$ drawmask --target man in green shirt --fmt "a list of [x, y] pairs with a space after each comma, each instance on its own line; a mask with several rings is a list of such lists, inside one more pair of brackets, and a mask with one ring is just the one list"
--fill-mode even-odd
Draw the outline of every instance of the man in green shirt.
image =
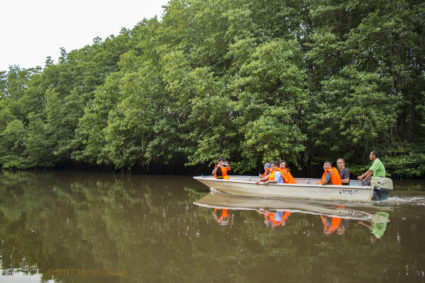
[[373, 161], [373, 162], [370, 168], [363, 174], [357, 177], [360, 181], [361, 179], [362, 185], [370, 185], [371, 178], [374, 177], [385, 177], [386, 172], [384, 166], [380, 160], [379, 158], [379, 154], [377, 151], [373, 150], [370, 154], [370, 160]]

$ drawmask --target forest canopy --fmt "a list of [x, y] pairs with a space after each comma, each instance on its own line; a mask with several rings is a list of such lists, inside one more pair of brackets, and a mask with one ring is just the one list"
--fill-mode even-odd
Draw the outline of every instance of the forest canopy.
[[42, 168], [68, 165], [103, 166], [118, 169], [207, 166], [220, 157], [230, 160], [234, 172], [243, 173], [258, 168], [263, 161], [286, 159], [295, 168], [310, 176], [325, 161], [343, 157], [353, 167], [367, 164], [369, 152], [373, 149], [380, 151], [388, 171], [395, 176], [425, 176], [425, 2], [410, 0], [308, 0], [171, 0], [165, 7], [162, 18], [144, 19], [131, 30], [123, 29], [120, 34], [103, 39], [95, 38], [92, 44], [69, 52], [63, 49], [57, 64], [47, 57], [45, 66], [25, 69], [13, 65], [0, 73], [0, 164], [2, 168]]

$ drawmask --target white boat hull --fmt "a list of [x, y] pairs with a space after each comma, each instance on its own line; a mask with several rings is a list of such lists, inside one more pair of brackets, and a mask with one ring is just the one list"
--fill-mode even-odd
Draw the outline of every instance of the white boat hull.
[[330, 185], [322, 186], [316, 185], [319, 179], [295, 178], [297, 184], [256, 184], [255, 182], [259, 178], [254, 176], [229, 176], [230, 180], [216, 179], [212, 176], [198, 176], [193, 178], [199, 181], [209, 187], [218, 191], [229, 194], [238, 196], [251, 197], [274, 198], [297, 198], [302, 199], [325, 200], [353, 201], [356, 202], [371, 202], [373, 194], [373, 186], [362, 186], [354, 184], [349, 186], [338, 186]]
[[369, 213], [355, 209], [350, 208], [345, 206], [314, 201], [315, 202], [309, 201], [290, 199], [278, 199], [252, 198], [233, 196], [217, 192], [211, 192], [193, 204], [203, 207], [234, 210], [251, 210], [266, 209], [272, 211], [288, 211], [292, 213], [297, 213], [315, 215], [325, 215], [329, 217], [337, 217], [345, 219], [369, 221], [373, 216]]

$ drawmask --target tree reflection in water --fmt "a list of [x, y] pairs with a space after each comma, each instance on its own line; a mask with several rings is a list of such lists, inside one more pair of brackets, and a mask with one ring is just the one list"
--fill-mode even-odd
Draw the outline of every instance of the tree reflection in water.
[[[341, 237], [325, 237], [319, 216], [292, 212], [284, 229], [278, 228], [273, 230], [264, 226], [264, 217], [253, 211], [228, 210], [227, 226], [218, 225], [211, 215], [215, 211], [192, 204], [207, 194], [207, 189], [186, 177], [128, 176], [80, 173], [56, 173], [3, 172], [0, 178], [0, 236], [2, 267], [4, 273], [17, 269], [29, 274], [42, 273], [42, 280], [55, 279], [62, 282], [138, 282], [163, 281], [184, 282], [215, 281], [250, 282], [275, 281], [284, 278], [288, 281], [351, 281], [355, 278], [364, 281], [381, 281], [387, 279], [398, 281], [422, 278], [419, 272], [424, 269], [422, 235], [424, 231], [423, 220], [408, 216], [404, 221], [398, 212], [389, 210], [392, 220], [376, 245], [372, 246], [369, 241], [370, 230], [361, 225], [351, 225]], [[215, 206], [217, 219], [223, 216], [222, 212], [223, 206]], [[70, 274], [71, 270], [80, 270], [80, 274]], [[268, 209], [271, 213], [276, 213], [276, 209]], [[362, 221], [372, 227], [372, 222]], [[410, 272], [404, 272], [407, 265]]]

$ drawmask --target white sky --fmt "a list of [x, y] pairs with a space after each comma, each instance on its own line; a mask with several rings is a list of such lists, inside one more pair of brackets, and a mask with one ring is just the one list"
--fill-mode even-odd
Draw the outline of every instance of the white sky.
[[0, 71], [6, 71], [10, 65], [19, 65], [25, 68], [34, 67], [38, 65], [43, 67], [47, 56], [51, 56], [56, 64], [60, 53], [60, 48], [64, 47], [68, 52], [74, 49], [78, 49], [92, 43], [94, 38], [98, 36], [104, 39], [112, 34], [118, 35], [122, 27], [131, 29], [144, 18], [161, 17], [163, 10], [162, 6], [167, 4], [168, 0], [42, 0], [0, 0]]

